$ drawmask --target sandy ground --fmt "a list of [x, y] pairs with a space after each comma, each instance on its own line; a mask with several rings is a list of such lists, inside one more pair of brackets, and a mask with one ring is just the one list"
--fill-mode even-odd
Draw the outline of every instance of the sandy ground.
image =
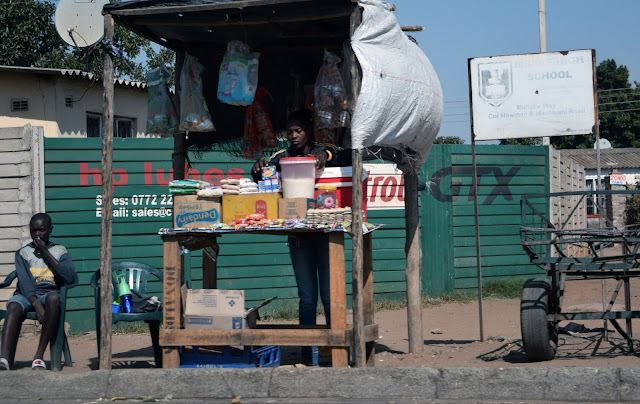
[[[531, 363], [525, 356], [520, 338], [519, 299], [504, 300], [484, 300], [483, 305], [483, 321], [484, 341], [480, 341], [479, 312], [477, 302], [465, 304], [447, 304], [423, 309], [422, 316], [424, 345], [422, 353], [409, 353], [406, 310], [382, 311], [375, 315], [380, 334], [376, 349], [375, 367], [516, 367], [631, 367], [640, 365], [639, 352], [630, 352], [624, 339], [609, 325], [608, 341], [604, 339], [602, 331], [585, 332], [575, 335], [561, 334], [556, 359], [546, 362]], [[153, 368], [153, 359], [149, 334], [113, 335], [113, 368]], [[594, 311], [602, 309], [602, 282], [598, 281], [571, 281], [566, 285], [564, 311]], [[87, 372], [98, 368], [95, 332], [73, 336], [70, 341], [74, 367], [64, 367], [63, 373]], [[37, 336], [32, 332], [26, 332], [20, 340], [16, 357], [16, 366], [19, 370], [30, 371], [30, 365], [37, 342]], [[300, 363], [299, 347], [283, 347], [281, 365]], [[633, 310], [640, 310], [640, 280], [632, 279], [631, 300]], [[604, 325], [602, 320], [576, 321], [589, 329], [602, 329]], [[607, 295], [610, 296], [616, 284], [614, 280], [606, 280]], [[617, 302], [623, 301], [621, 292]], [[636, 327], [639, 320], [633, 320]], [[48, 351], [45, 356], [48, 365]], [[637, 340], [634, 345], [638, 348]]]

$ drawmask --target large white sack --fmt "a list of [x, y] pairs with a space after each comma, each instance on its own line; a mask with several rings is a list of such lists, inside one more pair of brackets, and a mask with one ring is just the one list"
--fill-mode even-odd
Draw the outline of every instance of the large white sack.
[[389, 5], [376, 0], [359, 0], [358, 4], [364, 8], [362, 22], [351, 39], [351, 45], [362, 68], [362, 82], [352, 121], [352, 148], [361, 149], [372, 146], [387, 146], [402, 150], [410, 149], [417, 154], [417, 160], [411, 161], [410, 168], [418, 171], [427, 158], [440, 127], [443, 111], [442, 91], [439, 80], [430, 62], [422, 50], [404, 34], [395, 17], [389, 9]]

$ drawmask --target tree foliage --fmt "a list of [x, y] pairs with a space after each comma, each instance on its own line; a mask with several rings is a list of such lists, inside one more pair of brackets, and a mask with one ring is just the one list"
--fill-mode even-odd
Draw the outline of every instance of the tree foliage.
[[[618, 66], [614, 59], [608, 59], [600, 63], [596, 69], [598, 96], [598, 109], [600, 137], [609, 140], [614, 148], [632, 147], [636, 148], [640, 147], [640, 84], [636, 82], [632, 85], [629, 81], [629, 71], [627, 67], [622, 65]], [[550, 142], [558, 149], [592, 148], [595, 142], [595, 135], [553, 137]]]
[[434, 144], [463, 144], [465, 143], [464, 139], [461, 138], [457, 136], [445, 136], [443, 137], [437, 137], [434, 142]]
[[[640, 195], [634, 194], [628, 197], [626, 202], [625, 215], [625, 224], [629, 226], [634, 229], [640, 228]], [[639, 188], [637, 187], [634, 189], [638, 190]]]
[[519, 145], [534, 146], [541, 145], [542, 143], [542, 138], [536, 137], [530, 137], [528, 138], [523, 138], [501, 139], [500, 141], [500, 145]]
[[[3, 0], [0, 4], [0, 64], [12, 66], [78, 69], [103, 76], [103, 52], [107, 49], [102, 42], [80, 50], [66, 44], [58, 35], [54, 22], [55, 4], [48, 1], [24, 0]], [[122, 52], [123, 58], [114, 58], [114, 77], [139, 81], [145, 81], [145, 73], [164, 64], [173, 73], [175, 62], [174, 52], [165, 48], [155, 49], [149, 40], [133, 33], [120, 26], [115, 25], [113, 45]]]

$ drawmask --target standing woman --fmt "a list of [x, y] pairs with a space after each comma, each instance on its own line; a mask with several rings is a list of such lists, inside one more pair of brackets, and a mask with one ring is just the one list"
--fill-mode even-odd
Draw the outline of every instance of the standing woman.
[[[318, 291], [324, 308], [327, 324], [330, 324], [330, 312], [329, 251], [328, 234], [320, 233], [302, 233], [289, 237], [288, 242], [291, 258], [297, 284], [299, 299], [299, 323], [303, 325], [316, 325], [316, 309], [318, 302]], [[333, 145], [315, 142], [313, 112], [309, 110], [304, 109], [293, 112], [288, 118], [286, 127], [288, 139], [291, 144], [289, 148], [278, 151], [267, 162], [263, 159], [257, 160], [252, 169], [254, 175], [259, 175], [263, 167], [271, 163], [280, 171], [280, 159], [286, 157], [300, 157], [313, 156], [317, 159], [316, 168], [320, 169], [326, 166], [344, 166], [351, 165], [351, 151], [342, 149]], [[310, 360], [311, 352], [310, 347], [303, 347], [304, 359]]]

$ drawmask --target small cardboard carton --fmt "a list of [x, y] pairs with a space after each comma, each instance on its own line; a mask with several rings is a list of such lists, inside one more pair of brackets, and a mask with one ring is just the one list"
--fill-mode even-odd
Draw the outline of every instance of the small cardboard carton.
[[263, 215], [269, 219], [278, 219], [278, 200], [282, 196], [277, 193], [252, 193], [254, 194], [234, 195], [224, 195], [222, 198], [223, 214], [222, 218], [224, 223], [228, 223], [254, 213], [258, 213]]
[[174, 195], [173, 204], [173, 224], [174, 228], [197, 228], [204, 227], [208, 228], [213, 224], [219, 223], [222, 218], [222, 206], [220, 197], [203, 197], [196, 195]]
[[280, 219], [306, 219], [307, 209], [312, 209], [316, 207], [316, 202], [314, 199], [300, 198], [283, 198], [278, 201], [278, 214]]
[[238, 329], [255, 328], [258, 317], [258, 309], [272, 301], [276, 297], [263, 301], [260, 305], [245, 311], [244, 290], [202, 289], [188, 289], [184, 288], [183, 294], [186, 290], [185, 307], [185, 329]]

